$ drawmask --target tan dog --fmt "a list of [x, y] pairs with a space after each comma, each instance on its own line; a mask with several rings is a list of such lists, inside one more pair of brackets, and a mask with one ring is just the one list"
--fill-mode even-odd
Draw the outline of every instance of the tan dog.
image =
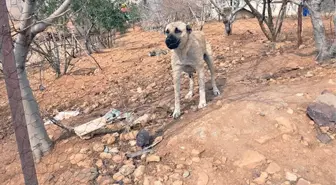
[[211, 45], [205, 40], [204, 32], [200, 31], [192, 31], [190, 26], [180, 21], [177, 22], [173, 22], [167, 25], [165, 28], [166, 39], [165, 42], [168, 48], [172, 50], [171, 63], [172, 67], [174, 88], [175, 102], [175, 106], [173, 114], [173, 118], [177, 118], [181, 115], [180, 106], [180, 82], [181, 72], [183, 71], [189, 74], [190, 81], [189, 86], [189, 91], [185, 97], [190, 99], [193, 95], [193, 88], [194, 84], [193, 77], [193, 73], [197, 72], [199, 77], [199, 96], [200, 96], [198, 108], [200, 109], [206, 106], [205, 85], [203, 62], [204, 60], [206, 62], [211, 74], [211, 82], [213, 90], [214, 95], [219, 95], [220, 93], [216, 85], [214, 73]]

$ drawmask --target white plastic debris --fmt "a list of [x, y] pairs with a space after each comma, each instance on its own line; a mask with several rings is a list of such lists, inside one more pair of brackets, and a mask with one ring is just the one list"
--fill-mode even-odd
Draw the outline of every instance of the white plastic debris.
[[[72, 117], [74, 117], [80, 114], [80, 112], [78, 111], [63, 111], [65, 112], [60, 112], [53, 118], [57, 121], [59, 121], [71, 118]], [[46, 125], [53, 123], [49, 120], [44, 123]]]

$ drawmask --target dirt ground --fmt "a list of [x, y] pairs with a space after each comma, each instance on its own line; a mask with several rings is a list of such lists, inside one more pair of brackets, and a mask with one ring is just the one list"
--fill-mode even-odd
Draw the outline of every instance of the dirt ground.
[[[89, 57], [83, 56], [73, 60], [74, 67], [68, 74], [57, 79], [49, 68], [43, 72], [43, 85], [47, 88], [42, 92], [38, 90], [40, 83], [40, 76], [37, 69], [29, 68], [29, 77], [42, 113], [48, 112], [52, 114], [60, 111], [80, 109], [82, 113], [78, 116], [63, 122], [70, 126], [79, 125], [100, 116], [112, 108], [134, 112], [136, 116], [149, 115], [145, 122], [137, 129], [145, 128], [153, 132], [164, 127], [163, 141], [155, 147], [154, 157], [159, 156], [159, 160], [141, 159], [127, 160], [122, 157], [126, 152], [138, 150], [132, 142], [135, 138], [123, 139], [115, 135], [97, 136], [88, 140], [82, 140], [75, 136], [57, 141], [51, 153], [43, 157], [42, 161], [36, 166], [40, 184], [91, 184], [93, 169], [98, 169], [100, 175], [93, 180], [99, 184], [112, 184], [121, 179], [126, 184], [158, 185], [163, 184], [206, 185], [240, 185], [267, 184], [271, 185], [294, 184], [302, 185], [309, 184], [332, 185], [336, 184], [336, 158], [335, 140], [327, 144], [320, 143], [316, 138], [316, 132], [311, 120], [306, 116], [306, 107], [325, 89], [336, 91], [336, 67], [332, 64], [320, 66], [315, 63], [313, 55], [308, 55], [315, 49], [310, 19], [304, 19], [303, 30], [303, 44], [299, 49], [296, 45], [296, 19], [286, 19], [283, 26], [282, 40], [276, 44], [267, 42], [256, 21], [251, 19], [234, 22], [233, 35], [227, 37], [223, 36], [223, 24], [218, 22], [207, 23], [204, 27], [204, 31], [213, 48], [215, 62], [216, 80], [222, 95], [213, 97], [210, 83], [209, 72], [206, 73], [208, 106], [204, 109], [197, 111], [198, 99], [198, 91], [196, 79], [195, 95], [191, 100], [183, 99], [189, 86], [187, 77], [183, 77], [181, 106], [184, 115], [176, 121], [171, 118], [174, 103], [170, 59], [170, 54], [153, 57], [148, 56], [148, 52], [154, 49], [166, 49], [164, 42], [164, 35], [156, 32], [144, 32], [137, 28], [130, 31], [117, 40], [117, 47], [93, 55], [102, 67], [103, 71], [97, 70], [95, 64]], [[24, 184], [14, 136], [10, 124], [10, 116], [4, 81], [2, 78], [0, 84], [0, 147], [0, 181], [6, 184]], [[53, 141], [60, 137], [62, 130], [52, 125], [48, 125], [47, 130]], [[109, 157], [103, 157], [101, 148], [104, 144], [110, 147], [116, 147], [119, 151]], [[122, 165], [138, 169], [119, 178], [115, 176]], [[144, 170], [138, 170], [143, 164]], [[109, 138], [115, 138], [109, 143]]]

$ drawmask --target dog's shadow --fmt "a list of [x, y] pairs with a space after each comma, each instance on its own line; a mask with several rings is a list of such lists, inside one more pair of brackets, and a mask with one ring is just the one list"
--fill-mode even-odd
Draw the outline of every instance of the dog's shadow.
[[[208, 80], [205, 84], [206, 97], [206, 101], [209, 102], [211, 102], [213, 99], [217, 97], [213, 93], [211, 82], [211, 80]], [[225, 93], [223, 92], [225, 88], [224, 87], [226, 86], [226, 82], [227, 82], [226, 78], [220, 77], [222, 78], [217, 78], [216, 81], [217, 86], [221, 94], [221, 95], [218, 95], [221, 96], [223, 94]]]

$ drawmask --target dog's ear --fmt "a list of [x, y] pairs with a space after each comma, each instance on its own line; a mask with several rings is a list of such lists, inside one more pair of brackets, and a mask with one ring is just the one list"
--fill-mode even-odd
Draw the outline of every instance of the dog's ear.
[[192, 29], [190, 25], [188, 23], [186, 26], [186, 30], [189, 35], [192, 31]]

